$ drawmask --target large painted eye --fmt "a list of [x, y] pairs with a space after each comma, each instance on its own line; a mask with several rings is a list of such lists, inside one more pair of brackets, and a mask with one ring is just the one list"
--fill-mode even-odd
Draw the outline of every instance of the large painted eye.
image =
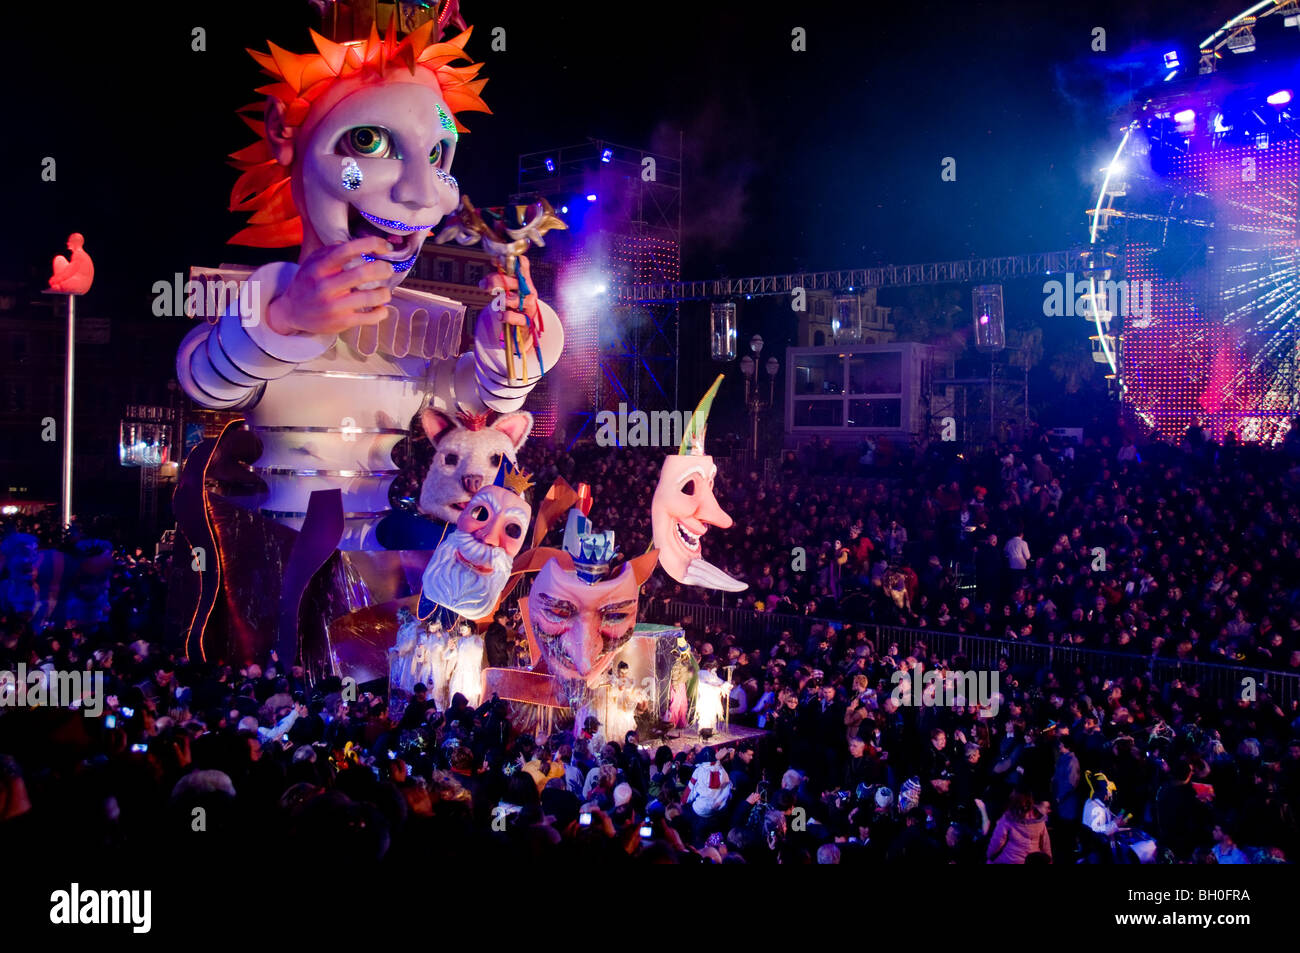
[[455, 466], [458, 462], [459, 459], [458, 454], [452, 453], [447, 453], [444, 457], [444, 463], [448, 466]]
[[440, 140], [429, 154], [429, 161], [431, 165], [440, 165], [444, 154], [444, 143]]
[[349, 154], [361, 157], [374, 158], [387, 158], [392, 150], [391, 135], [385, 128], [378, 126], [359, 126], [348, 131], [341, 142]]
[[500, 466], [502, 461], [502, 455], [499, 453], [495, 453], [490, 456], [490, 465], [495, 468]]
[[523, 533], [523, 529], [518, 523], [511, 523], [505, 528], [506, 535], [513, 539], [518, 539], [522, 537]]
[[691, 496], [695, 495], [695, 481], [692, 479], [683, 484], [680, 490], [684, 495]]
[[480, 504], [474, 508], [470, 515], [474, 520], [482, 522], [486, 521], [488, 518], [488, 511], [486, 507]]

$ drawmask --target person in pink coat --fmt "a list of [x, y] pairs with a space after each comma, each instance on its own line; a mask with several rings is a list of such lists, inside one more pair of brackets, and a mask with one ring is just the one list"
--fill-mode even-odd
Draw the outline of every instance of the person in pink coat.
[[991, 864], [1024, 864], [1031, 854], [1041, 853], [1051, 860], [1051, 846], [1046, 824], [1049, 807], [1048, 802], [1035, 802], [1028, 792], [1017, 792], [1012, 795], [1007, 809], [999, 819], [992, 833], [987, 852], [987, 862]]

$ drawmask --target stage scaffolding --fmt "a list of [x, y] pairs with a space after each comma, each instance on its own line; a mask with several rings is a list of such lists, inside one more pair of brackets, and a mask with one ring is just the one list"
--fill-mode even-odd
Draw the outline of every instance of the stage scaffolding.
[[[566, 381], [578, 391], [578, 405], [560, 408], [578, 416], [568, 429], [570, 437], [591, 433], [592, 418], [597, 411], [627, 404], [629, 409], [676, 410], [679, 402], [677, 365], [679, 310], [675, 301], [633, 302], [617, 290], [639, 283], [674, 282], [681, 276], [682, 164], [680, 147], [675, 157], [592, 138], [583, 143], [519, 156], [516, 192], [510, 202], [522, 205], [545, 196], [571, 226], [571, 231], [548, 233], [548, 245], [556, 245], [559, 282], [566, 315]], [[583, 292], [598, 284], [607, 289], [600, 294]]]

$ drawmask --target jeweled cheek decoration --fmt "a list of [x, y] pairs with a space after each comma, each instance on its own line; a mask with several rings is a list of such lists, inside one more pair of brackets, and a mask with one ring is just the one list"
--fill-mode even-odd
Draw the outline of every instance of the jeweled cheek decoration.
[[439, 168], [435, 168], [434, 171], [435, 176], [454, 189], [458, 190], [458, 183], [455, 177]]
[[364, 179], [362, 171], [353, 157], [346, 157], [343, 161], [341, 171], [341, 183], [344, 190], [354, 191], [360, 188]]
[[440, 104], [436, 104], [440, 125], [445, 129], [452, 133], [453, 141], [458, 141], [458, 134], [454, 121], [447, 113]]

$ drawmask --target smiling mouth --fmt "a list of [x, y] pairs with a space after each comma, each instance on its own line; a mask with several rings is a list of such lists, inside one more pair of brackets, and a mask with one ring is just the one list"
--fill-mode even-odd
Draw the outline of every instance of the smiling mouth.
[[693, 552], [700, 552], [700, 537], [689, 533], [679, 521], [674, 525], [679, 538], [686, 547]]
[[376, 216], [349, 205], [348, 218], [349, 237], [353, 239], [372, 237], [378, 237], [388, 242], [392, 249], [389, 253], [378, 256], [362, 256], [369, 261], [380, 259], [390, 262], [398, 273], [410, 268], [418, 256], [422, 242], [420, 236], [434, 226], [415, 225]]
[[482, 575], [490, 575], [493, 569], [489, 566], [481, 566], [471, 562], [458, 550], [455, 551], [455, 559], [475, 573]]

